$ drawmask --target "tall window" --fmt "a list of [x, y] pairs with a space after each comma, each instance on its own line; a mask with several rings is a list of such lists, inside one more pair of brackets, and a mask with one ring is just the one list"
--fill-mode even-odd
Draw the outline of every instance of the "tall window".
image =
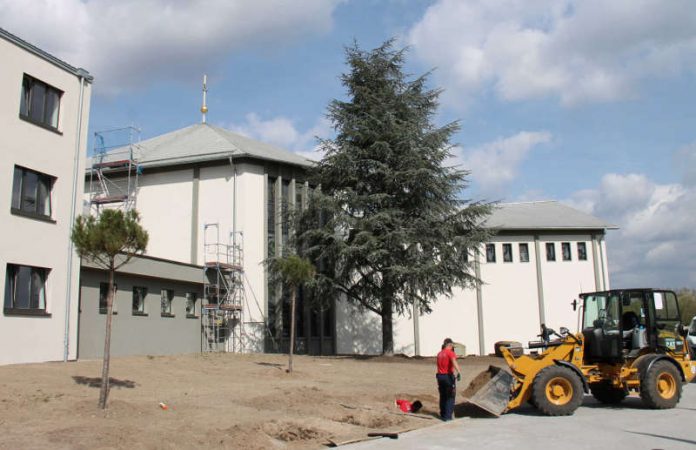
[[495, 263], [496, 261], [496, 255], [495, 244], [490, 243], [492, 244], [486, 244], [486, 259], [488, 263]]
[[[107, 314], [107, 298], [109, 283], [100, 283], [99, 308], [99, 314]], [[114, 282], [113, 289], [112, 307], [112, 311], [115, 315], [117, 313], [116, 300], [117, 284]]]
[[186, 295], [186, 306], [185, 304], [187, 318], [196, 318], [196, 312], [197, 294], [189, 291]]
[[577, 245], [578, 260], [582, 261], [586, 261], [587, 259], [587, 254], [586, 243], [584, 242], [578, 242]]
[[526, 243], [520, 243], [519, 246], [519, 254], [520, 262], [529, 262], [529, 251], [528, 244]]
[[172, 303], [174, 295], [173, 290], [167, 289], [161, 289], [161, 317], [173, 317], [172, 310]]
[[45, 284], [49, 269], [27, 266], [8, 264], [6, 271], [6, 280], [4, 306], [5, 313], [20, 312], [32, 312], [37, 313], [45, 312], [46, 308], [46, 303]]
[[547, 261], [556, 261], [555, 246], [555, 244], [551, 242], [547, 243], [546, 244], [546, 257]]
[[34, 215], [50, 218], [51, 214], [51, 192], [55, 178], [38, 172], [21, 167], [15, 165], [13, 184], [11, 209], [14, 213]]
[[563, 242], [562, 244], [561, 242], [562, 252], [562, 257], [563, 261], [571, 261], [571, 247], [569, 242]]
[[145, 287], [133, 286], [132, 309], [132, 315], [146, 315], [145, 304], [145, 298], [147, 294], [147, 288]]
[[512, 244], [508, 243], [504, 243], [502, 246], [503, 250], [503, 261], [506, 262], [511, 262], [513, 261], [512, 250]]
[[60, 102], [63, 92], [45, 83], [25, 74], [23, 79], [20, 103], [20, 117], [24, 119], [48, 128], [58, 130]]

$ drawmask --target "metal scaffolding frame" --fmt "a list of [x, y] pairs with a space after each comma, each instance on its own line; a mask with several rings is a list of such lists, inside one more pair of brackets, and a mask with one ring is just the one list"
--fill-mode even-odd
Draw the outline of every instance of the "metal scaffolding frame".
[[229, 232], [227, 243], [220, 240], [220, 228], [218, 223], [206, 223], [204, 227], [204, 299], [207, 303], [203, 304], [201, 317], [202, 345], [201, 352], [230, 352], [241, 353], [245, 351], [244, 314], [244, 308], [246, 301], [244, 285], [243, 252], [243, 236], [241, 232]]

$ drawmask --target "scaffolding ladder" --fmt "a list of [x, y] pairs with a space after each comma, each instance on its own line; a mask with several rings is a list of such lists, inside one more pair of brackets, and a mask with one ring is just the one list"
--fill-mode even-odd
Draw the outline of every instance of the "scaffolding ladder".
[[89, 191], [89, 201], [91, 209], [98, 215], [102, 207], [121, 208], [125, 211], [135, 208], [139, 169], [137, 151], [141, 131], [133, 126], [128, 127], [100, 131], [94, 133], [94, 144], [90, 174]]
[[230, 232], [226, 243], [220, 240], [220, 228], [218, 223], [209, 223], [204, 225], [204, 301], [201, 318], [202, 336], [202, 352], [230, 352], [241, 353], [245, 351], [244, 314], [244, 306], [246, 302], [244, 286], [243, 253], [243, 236], [241, 232]]

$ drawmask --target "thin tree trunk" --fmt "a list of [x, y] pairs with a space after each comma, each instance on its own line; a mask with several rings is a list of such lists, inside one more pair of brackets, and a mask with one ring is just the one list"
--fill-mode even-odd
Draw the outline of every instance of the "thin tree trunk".
[[382, 333], [383, 355], [388, 356], [393, 356], [394, 352], [393, 335], [393, 325], [392, 321], [393, 305], [391, 297], [386, 297], [382, 303], [382, 312], [381, 316], [382, 322]]
[[110, 343], [112, 324], [113, 307], [114, 275], [115, 269], [112, 261], [109, 271], [109, 285], [107, 295], [107, 310], [103, 359], [102, 376], [99, 403], [99, 407], [105, 410], [109, 391], [109, 376], [110, 354]]
[[295, 309], [296, 295], [297, 289], [294, 285], [291, 289], [291, 307], [290, 330], [289, 360], [288, 372], [293, 372], [293, 358], [295, 338], [295, 328], [296, 324], [295, 317]]

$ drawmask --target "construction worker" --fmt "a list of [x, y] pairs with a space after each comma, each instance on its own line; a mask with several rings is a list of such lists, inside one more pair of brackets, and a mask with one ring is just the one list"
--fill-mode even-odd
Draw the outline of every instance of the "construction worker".
[[[436, 376], [440, 399], [440, 418], [445, 421], [452, 420], [453, 415], [456, 391], [456, 381], [461, 381], [461, 372], [456, 359], [456, 355], [453, 349], [453, 340], [447, 337], [443, 342], [442, 349], [437, 356], [437, 372]], [[457, 372], [456, 380], [455, 382], [454, 368]]]

